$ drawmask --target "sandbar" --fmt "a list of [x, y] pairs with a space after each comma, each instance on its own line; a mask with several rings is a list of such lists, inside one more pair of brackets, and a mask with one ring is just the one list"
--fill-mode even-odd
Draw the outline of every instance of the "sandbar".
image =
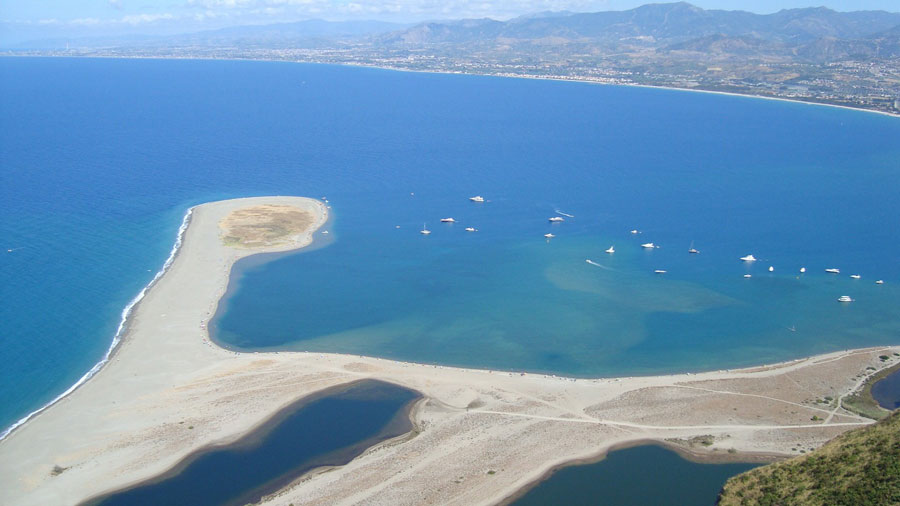
[[[189, 454], [207, 446], [232, 442], [266, 422], [273, 414], [301, 398], [327, 388], [367, 378], [390, 382], [421, 392], [424, 397], [410, 414], [415, 430], [408, 436], [377, 445], [344, 466], [310, 472], [264, 500], [265, 504], [497, 504], [567, 462], [596, 459], [612, 448], [649, 440], [679, 447], [697, 458], [740, 460], [794, 455], [816, 447], [844, 431], [874, 422], [840, 408], [840, 399], [858, 390], [868, 376], [897, 363], [900, 346], [848, 350], [755, 368], [647, 377], [588, 379], [424, 365], [361, 356], [299, 352], [239, 353], [222, 349], [210, 341], [206, 327], [226, 289], [233, 262], [250, 254], [293, 250], [309, 245], [327, 222], [328, 209], [321, 201], [297, 197], [258, 197], [208, 203], [194, 207], [181, 247], [169, 268], [134, 309], [117, 351], [95, 376], [0, 441], [0, 505], [71, 505], [165, 472]], [[235, 211], [267, 209], [285, 213], [269, 225], [286, 226], [277, 234], [230, 235], [227, 220]]]

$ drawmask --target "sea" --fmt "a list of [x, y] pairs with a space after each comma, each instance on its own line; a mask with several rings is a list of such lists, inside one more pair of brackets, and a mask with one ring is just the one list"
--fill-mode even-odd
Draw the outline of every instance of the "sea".
[[[734, 368], [856, 347], [900, 343], [900, 120], [878, 114], [788, 102], [672, 90], [480, 76], [400, 72], [380, 69], [279, 62], [0, 57], [0, 408], [0, 427], [9, 427], [81, 381], [108, 353], [127, 309], [169, 259], [186, 211], [202, 202], [259, 195], [298, 195], [327, 199], [332, 217], [312, 248], [298, 253], [253, 257], [240, 261], [211, 329], [217, 343], [234, 350], [302, 350], [359, 354], [426, 363], [585, 377], [638, 375]], [[748, 263], [738, 260], [749, 253], [760, 260]]]

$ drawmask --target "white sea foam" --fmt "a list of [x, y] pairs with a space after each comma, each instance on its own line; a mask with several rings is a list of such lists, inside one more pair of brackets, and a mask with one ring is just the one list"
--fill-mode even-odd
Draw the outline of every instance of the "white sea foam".
[[176, 241], [168, 257], [163, 266], [152, 279], [124, 308], [121, 315], [121, 320], [111, 344], [102, 359], [97, 363], [75, 383], [62, 393], [38, 409], [28, 414], [0, 433], [0, 442], [17, 428], [35, 416], [48, 408], [74, 391], [97, 373], [109, 360], [113, 352], [121, 341], [126, 328], [128, 319], [133, 309], [143, 298], [147, 292], [166, 272], [172, 264], [182, 244], [184, 234], [190, 222], [193, 208], [189, 208], [186, 213], [178, 230]]

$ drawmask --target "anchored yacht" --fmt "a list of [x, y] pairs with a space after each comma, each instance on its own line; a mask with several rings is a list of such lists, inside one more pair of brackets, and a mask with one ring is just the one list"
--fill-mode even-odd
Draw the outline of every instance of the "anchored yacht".
[[480, 203], [485, 201], [485, 199], [481, 196], [473, 196], [475, 197], [470, 197], [469, 200], [473, 202], [478, 202]]
[[615, 252], [614, 246], [609, 246], [611, 247], [604, 251], [607, 253], [610, 254], [616, 253]]
[[561, 222], [565, 221], [564, 218], [563, 218], [559, 216], [555, 216], [548, 219], [549, 222], [558, 223], [556, 222]]
[[852, 302], [855, 300], [850, 297], [846, 295], [844, 295], [836, 299], [840, 302]]
[[757, 260], [752, 254], [749, 254], [745, 256], [740, 258], [741, 261], [748, 262], [753, 262]]
[[455, 219], [451, 217], [449, 218], [444, 218], [440, 219], [440, 222], [445, 223], [454, 223], [455, 221]]
[[840, 272], [840, 270], [836, 268], [826, 268], [825, 271], [826, 273], [835, 274], [839, 274]]
[[424, 235], [428, 235], [431, 234], [431, 231], [427, 229], [426, 225], [427, 224], [423, 223], [423, 229], [419, 232]]
[[655, 243], [649, 242], [651, 243], [645, 243], [641, 245], [642, 248], [649, 249], [653, 249], [659, 247], [654, 244]]

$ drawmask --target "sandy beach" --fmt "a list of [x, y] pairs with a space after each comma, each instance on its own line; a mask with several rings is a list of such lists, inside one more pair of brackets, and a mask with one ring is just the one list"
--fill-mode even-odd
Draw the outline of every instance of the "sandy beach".
[[[160, 474], [201, 447], [235, 441], [291, 402], [325, 388], [365, 378], [392, 382], [421, 392], [424, 397], [412, 412], [415, 433], [369, 450], [345, 466], [310, 473], [264, 501], [268, 504], [497, 504], [565, 462], [597, 458], [613, 447], [647, 441], [667, 442], [700, 459], [750, 459], [794, 455], [818, 446], [841, 432], [873, 422], [841, 409], [839, 400], [858, 389], [869, 375], [897, 363], [898, 346], [844, 351], [750, 369], [646, 377], [583, 379], [424, 365], [357, 356], [300, 352], [234, 353], [212, 344], [205, 328], [226, 288], [233, 262], [250, 254], [291, 250], [307, 246], [327, 221], [327, 207], [320, 201], [297, 197], [258, 197], [196, 205], [174, 262], [133, 310], [121, 343], [109, 361], [93, 378], [0, 441], [0, 505], [70, 505]], [[257, 237], [251, 246], [236, 243], [222, 226], [235, 211], [263, 208], [294, 212], [304, 229], [278, 241]], [[690, 443], [697, 436], [710, 436], [711, 446]]]

